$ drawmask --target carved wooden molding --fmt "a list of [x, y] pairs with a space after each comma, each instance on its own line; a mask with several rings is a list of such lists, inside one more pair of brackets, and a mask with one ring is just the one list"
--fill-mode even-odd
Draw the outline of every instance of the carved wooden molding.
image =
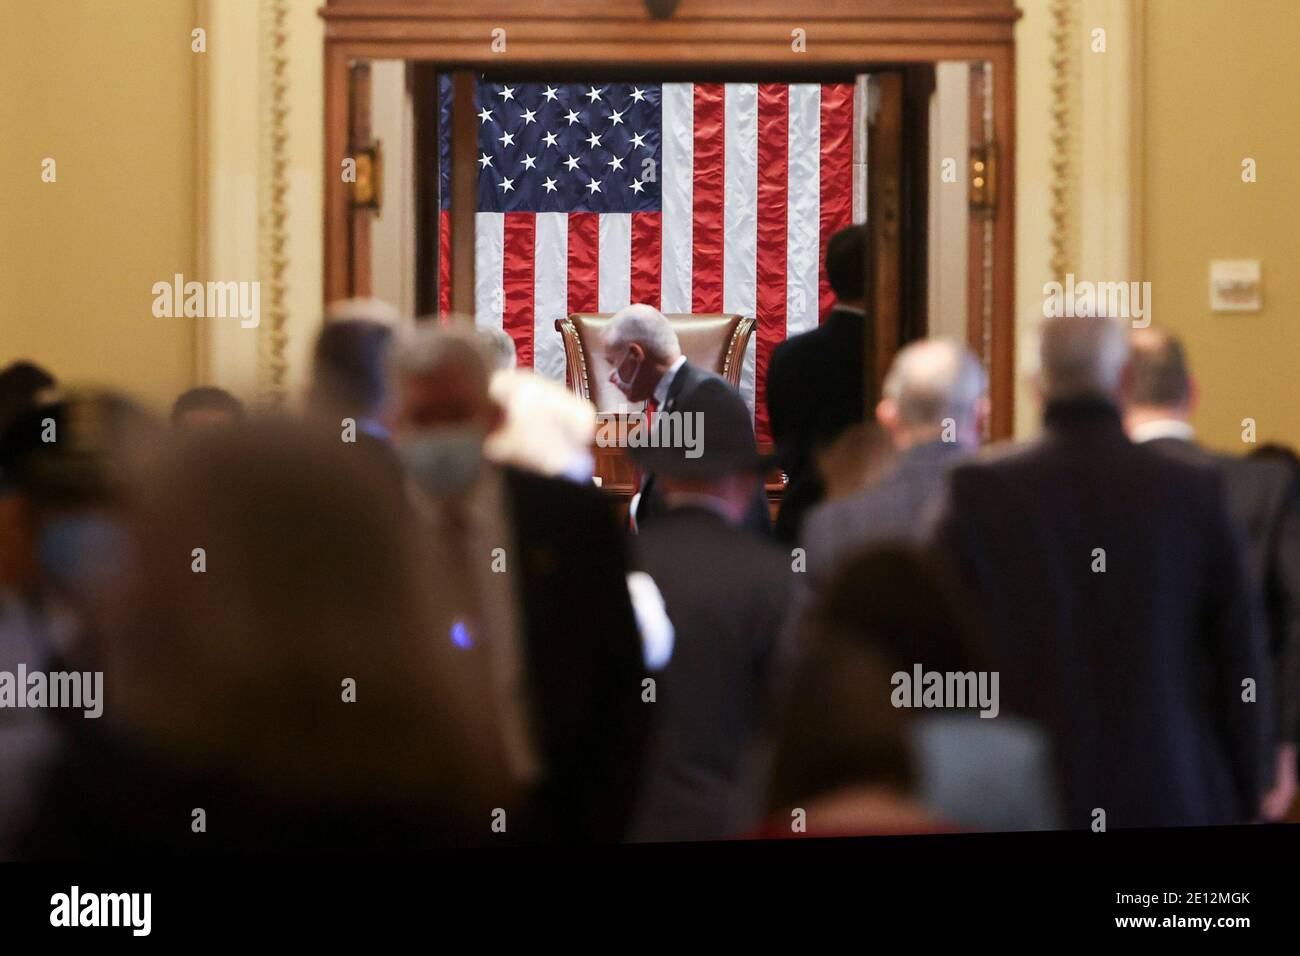
[[[610, 58], [639, 63], [671, 63], [690, 56], [707, 57], [713, 64], [761, 62], [791, 51], [792, 29], [803, 28], [807, 35], [806, 61], [860, 56], [909, 61], [931, 59], [928, 51], [940, 44], [958, 56], [977, 58], [983, 45], [1010, 43], [1020, 12], [1011, 0], [823, 0], [796, 11], [787, 0], [683, 0], [670, 18], [653, 19], [642, 0], [570, 0], [548, 6], [529, 0], [481, 0], [469, 5], [460, 0], [329, 0], [322, 9], [328, 42], [348, 41], [357, 55], [409, 57], [412, 44], [438, 44], [437, 57], [477, 68], [492, 68], [506, 54], [512, 63], [577, 64]], [[507, 46], [494, 52], [488, 45], [496, 29]]]
[[722, 376], [728, 381], [738, 385], [743, 369], [743, 365], [748, 346], [756, 327], [756, 319], [752, 317], [742, 317], [735, 327], [729, 340], [724, 359]]
[[569, 317], [555, 320], [555, 328], [562, 336], [565, 348], [566, 366], [569, 387], [580, 397], [590, 401], [591, 390], [584, 352], [577, 329]]

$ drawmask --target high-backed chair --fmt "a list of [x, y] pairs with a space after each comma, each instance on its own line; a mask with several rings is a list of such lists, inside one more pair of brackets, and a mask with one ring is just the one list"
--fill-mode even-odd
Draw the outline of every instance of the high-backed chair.
[[[754, 329], [754, 319], [735, 314], [671, 314], [666, 316], [676, 333], [683, 353], [691, 363], [715, 372], [738, 389], [746, 349]], [[609, 381], [612, 368], [605, 358], [599, 339], [613, 314], [576, 313], [556, 321], [555, 326], [563, 340], [566, 358], [566, 380], [570, 390], [593, 403], [598, 411], [615, 411], [627, 401]]]

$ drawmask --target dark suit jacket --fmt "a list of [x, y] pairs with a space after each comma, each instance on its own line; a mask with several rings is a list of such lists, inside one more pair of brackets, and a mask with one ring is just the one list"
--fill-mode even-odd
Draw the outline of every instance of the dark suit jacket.
[[816, 587], [824, 585], [840, 562], [853, 553], [871, 544], [887, 541], [922, 542], [929, 529], [925, 523], [941, 500], [949, 472], [967, 457], [965, 450], [953, 443], [935, 441], [912, 447], [898, 454], [880, 477], [867, 488], [856, 494], [818, 505], [804, 519], [800, 542], [806, 551], [809, 582]]
[[1279, 735], [1290, 741], [1300, 740], [1300, 494], [1289, 468], [1283, 462], [1237, 457], [1211, 452], [1190, 441], [1164, 437], [1148, 442], [1149, 446], [1193, 464], [1220, 469], [1224, 479], [1232, 512], [1245, 538], [1249, 562], [1255, 581], [1262, 591], [1268, 616], [1271, 646], [1278, 681], [1276, 689], [1280, 714]]
[[545, 840], [616, 841], [625, 834], [637, 792], [649, 715], [640, 695], [645, 670], [626, 581], [628, 567], [624, 539], [609, 501], [593, 488], [506, 468], [506, 486], [520, 559], [523, 640], [545, 778], [538, 800]]
[[[1002, 707], [1041, 722], [1053, 736], [1068, 827], [1090, 826], [1094, 807], [1106, 810], [1108, 828], [1241, 822], [1256, 815], [1263, 779], [1272, 773], [1270, 675], [1262, 623], [1218, 474], [1128, 442], [1115, 409], [1104, 402], [1078, 402], [1050, 406], [1042, 439], [987, 461], [958, 467], [951, 475], [951, 497], [935, 538], [940, 553], [949, 556], [984, 614], [984, 633], [999, 668]], [[1242, 702], [1244, 678], [1257, 681], [1258, 702]], [[1099, 547], [1105, 554], [1105, 573], [1092, 571]]]
[[633, 838], [640, 840], [719, 839], [736, 833], [753, 795], [743, 792], [746, 760], [789, 660], [783, 625], [793, 581], [789, 556], [777, 547], [727, 523], [718, 515], [699, 508], [679, 508], [664, 513], [636, 542], [638, 564], [657, 581], [676, 633], [672, 657], [657, 681], [656, 721], [650, 759]]
[[[743, 405], [744, 399], [720, 376], [694, 365], [688, 361], [681, 366], [670, 384], [666, 398], [660, 412], [668, 412], [690, 407], [694, 398], [701, 389], [722, 389], [738, 403]], [[652, 473], [648, 472], [642, 475], [639, 491], [640, 495], [635, 514], [637, 528], [642, 529], [664, 511], [664, 505]], [[772, 527], [766, 496], [761, 479], [755, 478], [755, 496], [746, 515], [744, 527], [763, 536], [770, 535]]]
[[772, 351], [766, 383], [766, 398], [778, 460], [789, 479], [775, 528], [777, 539], [792, 544], [799, 539], [799, 528], [806, 511], [820, 501], [823, 493], [813, 456], [815, 449], [832, 441], [847, 428], [863, 420], [867, 397], [876, 397], [875, 367], [863, 367], [867, 335], [872, 337], [871, 351], [874, 355], [874, 329], [862, 314], [835, 308], [820, 327], [785, 340]]

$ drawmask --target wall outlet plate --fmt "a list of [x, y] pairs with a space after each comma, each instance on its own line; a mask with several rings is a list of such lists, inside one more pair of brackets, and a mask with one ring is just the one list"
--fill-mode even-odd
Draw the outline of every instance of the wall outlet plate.
[[1259, 260], [1211, 260], [1210, 265], [1210, 309], [1216, 312], [1253, 312], [1262, 309], [1262, 293], [1261, 266]]

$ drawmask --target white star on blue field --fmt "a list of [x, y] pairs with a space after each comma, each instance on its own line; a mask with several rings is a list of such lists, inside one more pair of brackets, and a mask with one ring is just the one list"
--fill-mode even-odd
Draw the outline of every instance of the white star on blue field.
[[661, 86], [648, 83], [560, 84], [495, 82], [479, 79], [476, 90], [478, 137], [478, 210], [484, 212], [575, 212], [624, 213], [661, 210]]

